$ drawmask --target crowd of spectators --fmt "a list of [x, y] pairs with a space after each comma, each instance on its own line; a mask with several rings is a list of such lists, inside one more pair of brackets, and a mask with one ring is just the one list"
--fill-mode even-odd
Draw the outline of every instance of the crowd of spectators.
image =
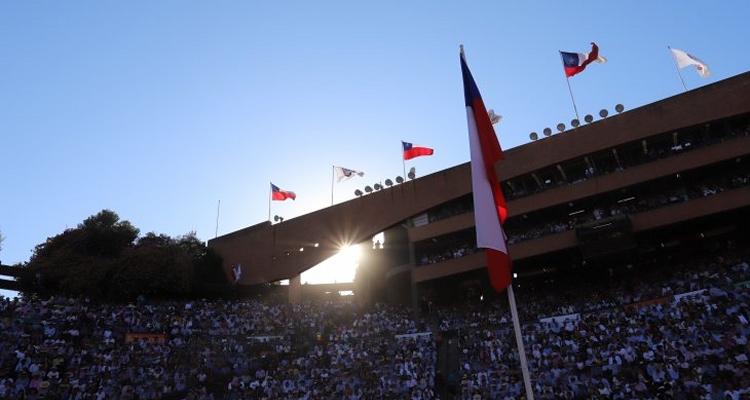
[[[314, 304], [275, 304], [260, 298], [217, 301], [158, 301], [141, 299], [131, 304], [112, 304], [59, 296], [45, 299], [0, 299], [0, 399], [122, 400], [167, 399], [182, 400], [299, 399], [467, 399], [520, 399], [524, 390], [508, 304], [441, 305], [424, 321], [416, 321], [410, 308], [380, 304], [365, 308], [348, 301], [330, 301]], [[518, 302], [524, 342], [537, 399], [739, 399], [750, 387], [747, 338], [750, 334], [748, 243], [731, 243], [705, 252], [706, 258], [686, 257], [626, 268], [608, 283], [582, 281], [580, 275], [540, 289], [526, 283], [518, 288]], [[445, 362], [453, 348], [457, 353], [455, 366]]]
[[505, 191], [505, 197], [509, 200], [520, 198], [560, 186], [579, 183], [595, 177], [621, 171], [639, 165], [678, 155], [690, 150], [705, 147], [743, 136], [750, 136], [750, 126], [742, 122], [737, 122], [736, 126], [730, 129], [726, 126], [722, 129], [723, 133], [716, 132], [712, 135], [706, 135], [707, 130], [692, 139], [684, 139], [676, 143], [673, 138], [668, 139], [663, 136], [659, 139], [653, 140], [647, 145], [648, 149], [645, 153], [641, 151], [632, 154], [627, 159], [620, 157], [615, 157], [609, 160], [602, 159], [595, 166], [588, 162], [581, 175], [568, 174], [568, 178], [556, 181], [548, 179], [532, 188], [516, 188]]
[[[715, 195], [725, 191], [750, 185], [750, 173], [732, 177], [728, 185], [723, 185], [716, 181], [700, 182], [688, 188], [680, 188], [649, 196], [644, 196], [631, 203], [615, 203], [608, 206], [599, 207], [572, 217], [564, 215], [558, 220], [552, 220], [540, 225], [525, 226], [505, 230], [508, 237], [507, 243], [512, 244], [540, 238], [546, 236], [575, 229], [578, 225], [620, 215], [631, 214], [646, 211], [697, 198]], [[476, 244], [465, 243], [459, 246], [421, 255], [418, 265], [429, 265], [463, 257], [477, 252]]]
[[[693, 199], [715, 195], [729, 190], [742, 188], [750, 185], [750, 172], [737, 174], [727, 177], [720, 176], [706, 179], [670, 190], [664, 190], [649, 196], [643, 196], [628, 202], [617, 202], [592, 209], [586, 212], [573, 216], [563, 215], [557, 220], [550, 220], [541, 225], [523, 226], [506, 230], [509, 245], [574, 229], [577, 225], [619, 215], [632, 214], [650, 210]], [[428, 265], [462, 257], [476, 252], [476, 246], [472, 244], [463, 244], [456, 247], [438, 252], [424, 254], [420, 257], [419, 265]]]
[[382, 305], [363, 311], [346, 301], [298, 305], [270, 304], [262, 300], [136, 302], [132, 304], [101, 304], [82, 298], [59, 297], [40, 300], [0, 299], [0, 399], [193, 399], [325, 399], [434, 398], [436, 347], [430, 334], [416, 334], [416, 326], [407, 308]]
[[448, 260], [461, 258], [468, 255], [476, 253], [478, 250], [475, 244], [464, 244], [453, 248], [447, 249], [437, 253], [427, 255], [423, 255], [420, 259], [419, 265], [425, 265], [443, 262]]
[[[536, 399], [736, 399], [750, 397], [750, 349], [746, 343], [750, 332], [750, 265], [750, 253], [743, 247], [730, 252], [671, 265], [649, 265], [613, 280], [605, 290], [573, 280], [557, 284], [562, 290], [547, 289], [555, 294], [546, 296], [519, 291], [519, 310], [523, 324], [523, 336]], [[523, 390], [522, 378], [507, 304], [496, 308], [458, 307], [441, 310], [441, 330], [455, 330], [460, 360], [460, 377], [454, 391], [459, 399], [516, 399]], [[559, 304], [562, 298], [576, 300], [566, 304]]]
[[[506, 229], [509, 244], [517, 243], [574, 229], [577, 225], [619, 215], [634, 214], [667, 206], [703, 197], [711, 196], [750, 185], [750, 172], [739, 172], [729, 176], [715, 176], [688, 183], [680, 183], [674, 188], [660, 188], [659, 192], [649, 195], [645, 194], [626, 202], [620, 201], [594, 208], [572, 216], [563, 213], [558, 219], [548, 219], [542, 224], [532, 225], [526, 224]], [[439, 252], [424, 254], [420, 257], [419, 264], [423, 265], [432, 264], [461, 257], [476, 252], [473, 244], [464, 244], [453, 249], [443, 250]], [[452, 211], [465, 210], [471, 212], [471, 208], [461, 206]], [[439, 214], [444, 217], [454, 216], [454, 213]], [[434, 222], [431, 215], [430, 221]]]

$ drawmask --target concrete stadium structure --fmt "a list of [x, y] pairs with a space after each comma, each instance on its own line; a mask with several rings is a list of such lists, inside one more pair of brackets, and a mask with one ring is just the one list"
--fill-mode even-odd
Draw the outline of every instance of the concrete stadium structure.
[[[579, 125], [505, 151], [505, 160], [495, 165], [506, 196], [509, 216], [505, 227], [515, 271], [521, 278], [572, 268], [588, 261], [614, 260], [622, 262], [661, 247], [678, 245], [702, 238], [730, 233], [747, 235], [750, 210], [750, 185], [745, 183], [750, 171], [750, 73], [745, 73], [632, 110], [609, 110], [609, 115], [583, 120]], [[468, 163], [388, 187], [340, 204], [276, 224], [265, 222], [209, 240], [208, 245], [224, 257], [224, 268], [229, 276], [231, 264], [242, 263], [241, 285], [256, 285], [290, 278], [289, 300], [301, 300], [300, 273], [336, 254], [343, 245], [368, 243], [361, 267], [376, 290], [385, 290], [390, 301], [408, 302], [425, 293], [445, 292], [469, 282], [479, 283], [486, 291], [484, 255], [474, 251], [474, 216], [472, 211], [470, 169]], [[386, 234], [382, 248], [370, 250], [372, 237], [382, 231]]]

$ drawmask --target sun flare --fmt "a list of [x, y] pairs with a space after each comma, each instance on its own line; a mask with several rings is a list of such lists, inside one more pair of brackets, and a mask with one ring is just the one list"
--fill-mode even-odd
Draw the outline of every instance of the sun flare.
[[301, 275], [301, 282], [304, 284], [345, 283], [353, 282], [355, 273], [358, 266], [361, 255], [361, 249], [360, 245], [351, 245], [347, 246], [343, 246], [337, 254], [304, 272]]

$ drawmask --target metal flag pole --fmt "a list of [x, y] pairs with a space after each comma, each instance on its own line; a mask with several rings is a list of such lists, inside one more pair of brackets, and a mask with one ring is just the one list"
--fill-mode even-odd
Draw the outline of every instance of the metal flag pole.
[[271, 209], [272, 187], [272, 183], [269, 182], [270, 187], [269, 185], [268, 205], [268, 221], [271, 221]]
[[334, 203], [334, 187], [335, 171], [335, 166], [332, 166], [332, 170], [331, 191], [331, 205], [335, 204]]
[[407, 178], [407, 176], [406, 175], [404, 153], [404, 143], [405, 142], [401, 141], [402, 145], [401, 144], [400, 151], [402, 160], [403, 176], [405, 182]]
[[[574, 109], [576, 117], [576, 119], [580, 120], [577, 108], [572, 91], [569, 79], [569, 78], [566, 74], [567, 87], [568, 85], [570, 95]], [[561, 60], [564, 66], [564, 59], [562, 53], [562, 51], [560, 51]]]
[[508, 294], [516, 340], [519, 353], [521, 368], [526, 391], [526, 400], [534, 400], [534, 396], [528, 366], [520, 325], [513, 287], [512, 281], [506, 290]]
[[680, 81], [682, 85], [685, 92], [687, 91], [687, 89], [683, 79], [681, 75], [680, 69], [676, 59], [675, 60], [674, 54], [670, 46], [667, 46], [670, 52], [671, 57], [676, 68], [678, 75]]
[[218, 235], [219, 218], [220, 206], [220, 199], [218, 200], [217, 211], [216, 224], [215, 237], [219, 236]]

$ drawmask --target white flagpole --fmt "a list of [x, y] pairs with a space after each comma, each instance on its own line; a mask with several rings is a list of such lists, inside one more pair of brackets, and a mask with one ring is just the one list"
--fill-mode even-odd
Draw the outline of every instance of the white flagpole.
[[331, 205], [335, 204], [334, 203], [334, 187], [335, 171], [335, 166], [332, 166], [332, 170], [331, 191]]
[[680, 69], [676, 59], [675, 60], [674, 54], [670, 46], [667, 46], [670, 52], [670, 55], [676, 68], [678, 75], [680, 81], [682, 85], [685, 92], [687, 91], [687, 89], [683, 79], [681, 75]]
[[218, 235], [219, 216], [220, 208], [220, 199], [218, 200], [217, 211], [216, 224], [215, 237], [219, 236]]
[[521, 368], [526, 391], [526, 400], [534, 400], [534, 396], [528, 366], [520, 325], [516, 303], [513, 288], [513, 282], [511, 281], [506, 290], [508, 294], [516, 340], [519, 353]]
[[404, 148], [404, 146], [403, 141], [401, 141], [402, 144], [400, 148], [400, 152], [402, 160], [403, 176], [404, 181], [408, 180], [407, 179], [407, 178], [405, 170]]
[[269, 184], [268, 206], [268, 220], [271, 221], [271, 200], [272, 194], [271, 187]]

